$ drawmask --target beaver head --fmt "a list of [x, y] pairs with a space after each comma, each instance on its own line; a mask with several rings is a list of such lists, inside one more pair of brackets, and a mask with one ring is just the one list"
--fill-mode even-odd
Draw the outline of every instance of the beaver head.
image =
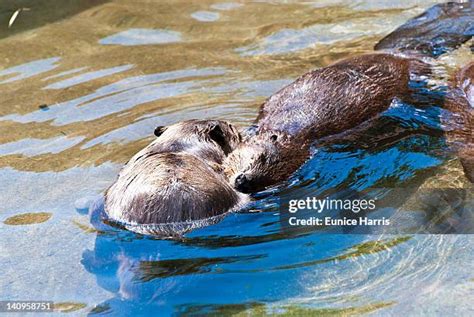
[[[218, 120], [188, 120], [168, 126], [160, 126], [155, 129], [154, 134], [158, 138], [142, 151], [146, 153], [185, 152], [219, 163], [221, 163], [223, 157], [233, 151], [242, 139], [240, 134], [234, 126], [227, 122]], [[140, 157], [139, 153], [135, 156]]]
[[246, 193], [256, 192], [274, 184], [284, 181], [295, 171], [300, 167], [309, 156], [309, 148], [306, 141], [290, 140], [291, 137], [283, 133], [267, 131], [269, 132], [262, 132], [240, 144], [224, 161], [224, 172], [235, 189], [241, 192]]
[[[246, 198], [231, 187], [222, 174], [221, 164], [227, 154], [236, 148], [241, 139], [239, 132], [230, 124], [224, 121], [204, 120], [189, 120], [166, 127], [158, 127], [155, 131], [156, 139], [150, 144], [139, 152], [122, 168], [116, 181], [107, 191], [105, 196], [105, 209], [110, 220], [123, 224], [128, 228], [136, 232], [160, 234], [147, 229], [150, 225], [191, 222], [217, 216], [242, 205]], [[136, 225], [147, 225], [146, 229]], [[188, 228], [196, 228], [194, 223]]]

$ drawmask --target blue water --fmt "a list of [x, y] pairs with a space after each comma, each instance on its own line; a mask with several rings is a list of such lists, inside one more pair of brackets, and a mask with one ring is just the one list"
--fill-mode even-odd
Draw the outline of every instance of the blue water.
[[[11, 29], [0, 31], [0, 265], [0, 300], [53, 300], [63, 311], [70, 307], [69, 315], [144, 316], [261, 315], [306, 309], [309, 315], [370, 313], [379, 316], [419, 315], [432, 316], [473, 316], [474, 242], [472, 234], [330, 234], [318, 228], [289, 228], [282, 223], [281, 197], [348, 195], [361, 192], [368, 197], [384, 196], [382, 213], [392, 215], [400, 211], [408, 224], [436, 222], [436, 217], [409, 211], [417, 208], [407, 203], [423, 188], [469, 188], [460, 165], [444, 138], [442, 119], [451, 115], [439, 107], [443, 86], [435, 93], [419, 86], [422, 108], [396, 102], [366, 130], [313, 145], [314, 156], [286, 182], [255, 195], [253, 202], [239, 212], [230, 214], [217, 224], [190, 232], [179, 240], [165, 240], [135, 234], [88, 218], [103, 207], [100, 199], [126, 161], [151, 141], [154, 127], [194, 118], [228, 120], [243, 128], [251, 125], [263, 100], [308, 70], [327, 65], [338, 59], [369, 52], [379, 39], [411, 17], [420, 13], [436, 1], [325, 1], [187, 2], [100, 1], [54, 7], [41, 0], [29, 3], [29, 11], [21, 11]], [[12, 217], [41, 212], [51, 217], [12, 225]], [[0, 17], [6, 26], [17, 6], [0, 3]], [[441, 220], [455, 224], [464, 218], [449, 214]], [[472, 211], [473, 197], [466, 194], [464, 204]]]
[[[374, 144], [367, 144], [363, 147], [356, 147], [352, 144], [335, 144], [318, 148], [313, 158], [300, 169], [288, 183], [255, 195], [255, 199], [245, 210], [228, 216], [218, 224], [195, 231], [176, 241], [169, 241], [138, 235], [109, 227], [101, 223], [94, 223], [102, 233], [97, 235], [94, 249], [85, 251], [81, 262], [87, 271], [95, 275], [100, 286], [113, 293], [114, 297], [98, 305], [107, 312], [153, 314], [158, 311], [164, 315], [218, 313], [220, 306], [241, 305], [248, 308], [253, 303], [286, 303], [288, 299], [309, 297], [313, 295], [305, 283], [299, 281], [302, 276], [316, 274], [321, 266], [338, 271], [338, 258], [350, 252], [351, 248], [365, 242], [379, 239], [383, 242], [390, 242], [402, 237], [408, 245], [413, 236], [345, 234], [328, 234], [315, 229], [289, 229], [281, 226], [279, 215], [279, 193], [289, 191], [303, 196], [320, 195], [328, 191], [353, 189], [359, 191], [373, 187], [383, 187], [389, 184], [393, 188], [403, 188], [420, 175], [444, 163], [450, 156], [437, 154], [441, 148], [448, 153], [439, 124], [440, 109], [435, 106], [423, 109], [418, 109], [406, 104], [395, 104], [374, 123], [383, 124], [378, 141]], [[366, 131], [358, 140], [363, 141], [365, 135], [369, 142], [374, 141], [374, 131]], [[367, 255], [362, 252], [354, 256], [354, 262]], [[398, 131], [399, 135], [385, 131]], [[400, 206], [405, 201], [400, 197]], [[386, 145], [383, 139], [390, 139]], [[388, 248], [383, 252], [393, 252]], [[399, 205], [391, 207], [394, 211]], [[367, 304], [363, 299], [361, 305]]]

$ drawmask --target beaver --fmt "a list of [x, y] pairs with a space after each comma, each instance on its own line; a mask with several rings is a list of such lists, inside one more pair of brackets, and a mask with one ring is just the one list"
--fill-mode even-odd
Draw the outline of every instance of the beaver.
[[346, 132], [369, 121], [388, 108], [395, 101], [402, 101], [417, 105], [416, 89], [420, 88], [424, 89], [433, 70], [432, 61], [442, 53], [451, 51], [472, 38], [473, 32], [473, 7], [471, 2], [466, 4], [454, 3], [446, 3], [433, 6], [424, 13], [410, 20], [376, 44], [375, 49], [385, 51], [345, 59], [332, 65], [306, 73], [295, 81], [270, 97], [261, 107], [255, 124], [250, 130], [253, 134], [232, 153], [224, 161], [225, 173], [236, 189], [245, 193], [255, 192], [285, 180], [311, 156], [315, 140]]
[[452, 116], [448, 122], [444, 122], [447, 127], [452, 126], [452, 121], [456, 122], [456, 126], [446, 132], [446, 137], [448, 142], [456, 151], [464, 170], [466, 176], [470, 181], [474, 183], [474, 62], [471, 62], [456, 73], [450, 85], [450, 89], [445, 98], [444, 107], [451, 112]]
[[326, 67], [308, 72], [270, 97], [261, 107], [255, 126], [255, 135], [242, 142], [226, 159], [224, 163], [225, 173], [236, 189], [245, 193], [254, 192], [284, 180], [294, 172], [310, 157], [312, 145], [316, 139], [341, 133], [353, 128], [376, 116], [388, 108], [395, 98], [409, 101], [413, 92], [411, 86], [412, 80], [423, 80], [431, 71], [429, 65], [417, 59], [385, 53], [374, 53], [348, 58]]
[[472, 38], [474, 34], [474, 2], [471, 0], [466, 2], [449, 2], [434, 5], [421, 14], [411, 19], [386, 36], [377, 43], [374, 48], [376, 50], [407, 51], [411, 51], [431, 57], [437, 57], [455, 49]]
[[[156, 139], [130, 159], [122, 169], [113, 185], [105, 193], [105, 211], [109, 220], [125, 226], [129, 230], [141, 233], [164, 234], [171, 235], [184, 232], [197, 226], [209, 224], [210, 220], [226, 212], [237, 208], [246, 202], [246, 196], [234, 190], [222, 175], [221, 165], [225, 157], [234, 150], [241, 140], [241, 135], [234, 126], [224, 121], [210, 120], [189, 120], [166, 127], [155, 128]], [[165, 224], [176, 224], [170, 227]]]
[[[408, 21], [378, 42], [375, 46], [375, 50], [393, 50], [401, 52], [415, 52], [424, 56], [436, 58], [457, 48], [472, 39], [474, 32], [474, 1], [465, 2], [449, 2], [435, 5], [420, 15]], [[472, 62], [459, 70], [448, 84], [448, 90], [443, 103], [445, 108], [451, 112], [452, 116], [441, 118], [443, 124], [449, 127], [456, 121], [461, 129], [455, 128], [446, 132], [447, 144], [454, 148], [461, 161], [467, 178], [472, 182], [474, 178], [474, 109], [474, 64]], [[474, 51], [474, 46], [471, 41], [470, 50]]]

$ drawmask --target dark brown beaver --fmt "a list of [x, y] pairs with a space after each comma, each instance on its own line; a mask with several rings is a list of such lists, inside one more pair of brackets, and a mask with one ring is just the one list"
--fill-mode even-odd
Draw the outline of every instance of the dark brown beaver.
[[355, 127], [374, 117], [387, 109], [395, 98], [408, 98], [412, 92], [409, 86], [410, 80], [428, 74], [430, 70], [428, 65], [418, 60], [389, 54], [369, 54], [343, 60], [334, 64], [305, 74], [269, 98], [262, 106], [256, 124], [255, 136], [251, 137], [228, 156], [224, 163], [226, 175], [240, 192], [254, 192], [286, 179], [309, 158], [311, 144], [317, 139], [340, 133]]
[[442, 118], [447, 122], [444, 122], [448, 129], [446, 134], [448, 142], [456, 151], [463, 167], [467, 178], [474, 183], [474, 62], [472, 62], [457, 72], [451, 85], [451, 89], [446, 96], [445, 107], [451, 112], [452, 116], [448, 118]]
[[[465, 2], [450, 2], [435, 5], [420, 15], [408, 21], [377, 43], [375, 50], [392, 50], [410, 52], [414, 51], [418, 54], [435, 57], [455, 49], [472, 38], [474, 34], [474, 2], [470, 0]], [[459, 71], [458, 71], [453, 81], [449, 84], [449, 88], [444, 105], [451, 112], [452, 116], [440, 118], [449, 129], [450, 125], [452, 130], [446, 132], [447, 141], [456, 151], [464, 168], [467, 177], [472, 181], [474, 180], [474, 142], [473, 138], [474, 124], [474, 65], [471, 63]], [[474, 48], [471, 42], [470, 48], [473, 52]], [[451, 126], [457, 121], [457, 127]]]
[[[406, 101], [412, 101], [409, 80], [430, 74], [429, 66], [418, 60], [438, 56], [456, 48], [470, 39], [474, 35], [473, 13], [473, 1], [468, 3], [448, 3], [435, 5], [422, 14], [408, 21], [383, 39], [375, 46], [375, 50], [390, 50], [390, 54], [371, 54], [347, 59], [327, 67], [307, 73], [268, 99], [261, 109], [254, 132], [255, 134], [228, 156], [224, 164], [226, 174], [237, 189], [243, 192], [253, 192], [284, 180], [309, 158], [311, 145], [316, 139], [341, 133], [357, 126], [388, 108], [395, 97]], [[393, 56], [401, 52], [413, 58]]]
[[449, 2], [435, 5], [416, 17], [411, 19], [392, 32], [376, 44], [375, 50], [386, 50], [413, 51], [433, 57], [435, 57], [455, 49], [468, 40], [474, 35], [474, 2], [472, 0], [463, 3], [455, 2]]
[[182, 231], [197, 227], [192, 222], [220, 215], [242, 205], [246, 200], [246, 196], [234, 190], [222, 175], [221, 164], [228, 153], [235, 149], [241, 138], [239, 133], [232, 125], [222, 121], [189, 120], [166, 127], [159, 127], [154, 131], [158, 138], [139, 152], [124, 166], [115, 182], [107, 191], [105, 197], [105, 212], [111, 220], [126, 226], [128, 229], [142, 233], [150, 233], [159, 234], [151, 225], [189, 222], [186, 226], [176, 227], [170, 232]]

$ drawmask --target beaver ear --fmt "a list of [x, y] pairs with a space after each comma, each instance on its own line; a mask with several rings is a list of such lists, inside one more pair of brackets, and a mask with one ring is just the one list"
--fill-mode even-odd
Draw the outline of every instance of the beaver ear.
[[156, 127], [154, 131], [154, 135], [157, 137], [161, 136], [166, 129], [166, 127], [164, 126], [159, 126], [157, 127]]
[[226, 151], [228, 146], [224, 133], [221, 128], [220, 125], [215, 125], [213, 126], [212, 126], [209, 132], [209, 135], [210, 139], [217, 143], [224, 151], [225, 153]]

